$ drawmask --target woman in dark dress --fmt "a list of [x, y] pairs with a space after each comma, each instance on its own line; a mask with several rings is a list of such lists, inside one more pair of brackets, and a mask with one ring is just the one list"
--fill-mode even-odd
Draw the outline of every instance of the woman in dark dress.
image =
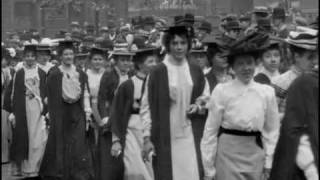
[[186, 26], [175, 26], [168, 29], [164, 37], [164, 42], [167, 53], [161, 63], [154, 68], [150, 75], [148, 82], [148, 87], [144, 94], [143, 103], [147, 103], [150, 108], [150, 119], [146, 118], [146, 124], [149, 123], [149, 127], [145, 136], [144, 141], [145, 147], [144, 151], [148, 154], [153, 151], [153, 143], [156, 156], [153, 159], [153, 164], [155, 180], [176, 180], [189, 179], [196, 180], [202, 178], [201, 166], [200, 149], [198, 145], [200, 140], [198, 138], [202, 132], [199, 132], [194, 125], [198, 119], [199, 106], [196, 104], [196, 100], [201, 96], [209, 95], [209, 88], [205, 86], [205, 78], [200, 66], [189, 63], [186, 56], [191, 47], [191, 33]]
[[87, 180], [92, 179], [94, 175], [92, 165], [92, 160], [87, 140], [86, 131], [91, 120], [91, 111], [88, 88], [87, 75], [82, 71], [76, 68], [74, 64], [74, 55], [75, 51], [72, 41], [63, 41], [59, 43], [59, 53], [61, 57], [61, 65], [52, 68], [49, 72], [47, 81], [48, 107], [49, 116], [50, 120], [49, 125], [50, 126], [48, 139], [42, 165], [41, 164], [40, 174], [44, 179], [57, 180]]
[[124, 167], [122, 159], [122, 154], [118, 157], [113, 157], [111, 154], [111, 148], [113, 140], [115, 140], [111, 132], [111, 124], [109, 120], [110, 112], [114, 96], [120, 85], [129, 78], [128, 74], [130, 66], [133, 53], [125, 50], [116, 50], [111, 52], [114, 60], [115, 64], [111, 71], [105, 71], [101, 78], [100, 85], [98, 93], [98, 109], [101, 119], [99, 126], [99, 132], [97, 152], [97, 180], [123, 180], [123, 175]]

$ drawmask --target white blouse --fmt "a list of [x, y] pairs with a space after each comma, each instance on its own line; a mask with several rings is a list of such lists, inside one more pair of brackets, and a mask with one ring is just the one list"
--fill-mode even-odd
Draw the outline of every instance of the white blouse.
[[218, 84], [212, 93], [208, 107], [209, 113], [207, 119], [203, 136], [201, 143], [201, 150], [203, 163], [206, 176], [213, 177], [215, 176], [215, 159], [217, 151], [218, 139], [218, 131], [221, 126], [226, 129], [232, 129], [246, 131], [260, 131], [262, 134], [262, 140], [265, 153], [265, 168], [271, 168], [274, 151], [279, 134], [279, 118], [277, 104], [274, 90], [272, 87], [254, 82], [253, 80], [247, 85], [244, 84], [237, 79], [222, 84]]
[[88, 79], [88, 83], [90, 91], [90, 94], [92, 98], [92, 103], [97, 103], [98, 93], [100, 85], [100, 83], [102, 76], [104, 72], [104, 69], [102, 69], [102, 70], [98, 72], [94, 72], [93, 70], [89, 69], [87, 71]]

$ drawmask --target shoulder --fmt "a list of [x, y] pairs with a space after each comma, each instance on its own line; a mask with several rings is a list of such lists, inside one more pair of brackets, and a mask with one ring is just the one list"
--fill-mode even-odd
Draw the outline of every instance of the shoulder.
[[57, 75], [61, 73], [60, 69], [57, 67], [59, 66], [55, 66], [53, 67], [49, 70], [48, 75], [53, 76]]
[[40, 68], [38, 68], [38, 72], [40, 76], [46, 76], [46, 72]]
[[269, 85], [265, 84], [257, 83], [259, 82], [254, 82], [254, 86], [257, 91], [264, 96], [268, 98], [272, 98], [275, 97], [275, 89]]

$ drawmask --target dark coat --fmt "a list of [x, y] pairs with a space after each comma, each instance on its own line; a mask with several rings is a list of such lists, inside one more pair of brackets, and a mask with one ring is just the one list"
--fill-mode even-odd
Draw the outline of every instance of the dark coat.
[[63, 74], [57, 66], [51, 69], [48, 75], [47, 82], [48, 92], [48, 107], [50, 118], [50, 129], [46, 148], [40, 170], [40, 175], [45, 178], [49, 177], [68, 180], [88, 180], [93, 177], [92, 158], [88, 148], [89, 148], [86, 135], [86, 124], [83, 100], [84, 98], [84, 90], [86, 85], [88, 89], [88, 84], [87, 75], [82, 71], [78, 69], [79, 75], [79, 81], [81, 85], [81, 98], [76, 102], [71, 104], [63, 101], [62, 94], [62, 80]]
[[[167, 70], [166, 66], [162, 62], [151, 72], [148, 87], [148, 97], [150, 108], [152, 122], [151, 135], [151, 140], [155, 147], [156, 155], [153, 162], [154, 166], [155, 180], [172, 180], [172, 171], [170, 129], [170, 103], [169, 88]], [[191, 100], [191, 103], [194, 103], [197, 97], [198, 97], [202, 94], [205, 84], [205, 80], [202, 71], [198, 66], [190, 64], [190, 71], [193, 82], [194, 83]], [[197, 131], [199, 130], [195, 128], [199, 118], [197, 115], [189, 117], [192, 123], [192, 127], [195, 139], [195, 143], [199, 167], [201, 171], [201, 160], [200, 149], [198, 145], [201, 143], [199, 138], [203, 132]]]
[[318, 98], [319, 96], [318, 73], [314, 73], [312, 74], [305, 74], [297, 78], [292, 84], [289, 89], [288, 94], [286, 108], [286, 112], [282, 124], [280, 132], [280, 137], [275, 151], [273, 164], [270, 176], [270, 180], [305, 180], [303, 172], [297, 167], [296, 162], [297, 149], [298, 147], [301, 135], [306, 134], [309, 136], [312, 151], [314, 156], [317, 169], [319, 168], [319, 158], [318, 154], [319, 148], [319, 120], [318, 111], [319, 105]]
[[[97, 179], [100, 180], [123, 180], [124, 165], [122, 160], [123, 154], [121, 154], [117, 159], [111, 156], [112, 139], [111, 126], [111, 122], [109, 119], [108, 123], [99, 129], [99, 135], [97, 151], [97, 160], [98, 158], [97, 166], [98, 170], [97, 171]], [[120, 78], [115, 69], [111, 69], [113, 70], [109, 72], [106, 71], [103, 75], [100, 82], [100, 86], [98, 94], [98, 110], [100, 114], [101, 118], [109, 117], [115, 93], [117, 89], [119, 82], [119, 78]]]
[[[13, 130], [12, 135], [12, 143], [10, 149], [10, 159], [15, 162], [19, 164], [24, 160], [28, 160], [29, 144], [28, 129], [27, 125], [26, 112], [26, 107], [25, 96], [26, 92], [25, 81], [25, 72], [23, 68], [15, 72], [15, 78], [11, 80], [8, 88], [5, 93], [4, 105], [4, 109], [10, 113], [14, 113], [16, 120], [16, 126]], [[40, 80], [40, 96], [42, 100], [42, 104], [45, 106], [41, 114], [44, 115], [47, 111], [46, 106], [44, 102], [46, 95], [46, 73], [38, 67], [38, 72]], [[11, 100], [12, 91], [13, 91], [13, 95]]]

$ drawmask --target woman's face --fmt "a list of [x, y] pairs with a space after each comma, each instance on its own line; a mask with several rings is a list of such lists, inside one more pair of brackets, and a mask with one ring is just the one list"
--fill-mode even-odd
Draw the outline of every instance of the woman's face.
[[234, 70], [235, 75], [239, 80], [245, 84], [248, 84], [251, 80], [253, 78], [255, 67], [255, 61], [252, 55], [240, 55], [238, 56], [234, 57], [233, 72]]
[[61, 57], [62, 59], [62, 63], [66, 65], [72, 65], [74, 62], [74, 51], [71, 49], [67, 49], [63, 50]]
[[223, 54], [219, 52], [215, 54], [212, 60], [212, 64], [214, 68], [219, 69], [224, 69], [228, 67], [227, 58], [222, 55]]
[[121, 72], [128, 73], [128, 72], [130, 69], [132, 65], [131, 60], [131, 56], [118, 56], [116, 62], [117, 67], [118, 67]]
[[188, 42], [186, 38], [176, 35], [175, 35], [173, 39], [170, 42], [169, 49], [170, 47], [170, 53], [177, 61], [181, 61], [185, 58], [188, 51]]
[[152, 55], [151, 56], [147, 56], [143, 64], [140, 65], [140, 71], [144, 72], [142, 73], [148, 74], [151, 70], [157, 63], [157, 59], [156, 56]]
[[318, 51], [305, 51], [305, 52], [300, 55], [301, 54], [295, 53], [294, 52], [294, 57], [296, 62], [296, 66], [298, 66], [301, 70], [305, 71], [309, 71], [316, 67], [318, 64]]
[[26, 52], [24, 56], [24, 60], [26, 63], [26, 65], [30, 67], [36, 64], [36, 56], [34, 52]]
[[51, 56], [46, 52], [38, 52], [37, 57], [37, 59], [38, 63], [44, 65], [50, 60]]
[[1, 63], [1, 67], [3, 68], [7, 67], [8, 63], [8, 60], [7, 62], [6, 58], [3, 57]]
[[105, 59], [102, 55], [98, 54], [94, 55], [93, 55], [91, 59], [92, 68], [95, 69], [99, 69], [103, 67]]
[[205, 53], [191, 53], [190, 55], [190, 59], [194, 60], [195, 63], [199, 65], [201, 69], [203, 69], [209, 65], [209, 63], [207, 57]]
[[273, 72], [277, 71], [279, 69], [281, 57], [280, 52], [278, 49], [272, 49], [265, 51], [262, 55], [263, 65], [268, 71]]

